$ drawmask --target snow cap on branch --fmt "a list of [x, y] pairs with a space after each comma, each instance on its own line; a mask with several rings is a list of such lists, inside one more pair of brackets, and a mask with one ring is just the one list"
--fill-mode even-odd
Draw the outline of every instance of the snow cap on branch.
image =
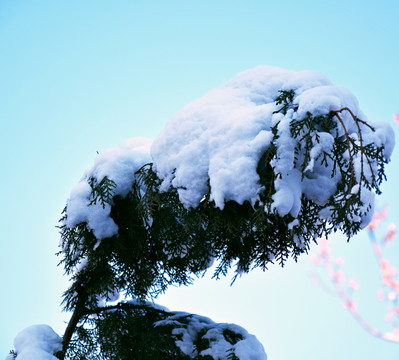
[[[56, 334], [50, 326], [42, 324], [40, 325], [33, 325], [24, 329], [15, 337], [14, 344], [17, 355], [15, 359], [20, 360], [55, 360], [57, 359], [54, 354], [62, 349], [62, 338]], [[9, 355], [6, 360], [14, 359], [14, 355]]]
[[[179, 200], [186, 209], [196, 208], [205, 199], [221, 210], [230, 201], [240, 204], [247, 202], [253, 206], [263, 206], [266, 213], [274, 213], [286, 219], [293, 227], [302, 227], [296, 232], [301, 239], [305, 232], [318, 236], [327, 223], [351, 236], [371, 220], [374, 204], [374, 192], [379, 193], [379, 185], [385, 177], [384, 165], [390, 158], [394, 145], [393, 129], [388, 125], [371, 126], [362, 112], [354, 95], [344, 88], [334, 85], [325, 77], [313, 71], [294, 71], [268, 66], [261, 66], [243, 72], [189, 104], [175, 114], [152, 144], [150, 140], [133, 138], [119, 146], [102, 152], [97, 158], [93, 167], [87, 171], [79, 184], [74, 188], [68, 201], [65, 225], [70, 228], [84, 222], [98, 240], [118, 234], [118, 227], [110, 216], [112, 195], [126, 196], [136, 179], [135, 172], [146, 163], [152, 162], [156, 175], [161, 181], [159, 191], [166, 192], [173, 188], [177, 190]], [[305, 219], [311, 210], [314, 220]], [[314, 224], [312, 231], [305, 223]]]
[[[243, 328], [235, 324], [221, 323], [215, 323], [209, 318], [194, 314], [189, 314], [176, 312], [174, 316], [169, 317], [167, 320], [161, 321], [157, 324], [159, 326], [173, 323], [175, 327], [172, 333], [182, 339], [176, 341], [177, 346], [186, 354], [193, 358], [196, 355], [209, 356], [213, 359], [223, 359], [230, 354], [234, 354], [237, 359], [244, 360], [267, 360], [267, 355], [262, 345], [255, 336], [250, 334]], [[200, 334], [202, 335], [203, 343], [205, 339], [208, 346], [203, 349], [197, 349], [195, 344]], [[186, 321], [180, 323], [179, 319], [183, 319]]]
[[[267, 66], [260, 66], [242, 73], [189, 104], [172, 117], [163, 131], [153, 143], [151, 151], [157, 175], [163, 180], [161, 190], [166, 191], [171, 186], [178, 190], [180, 200], [186, 208], [195, 208], [209, 191], [210, 197], [221, 210], [230, 199], [240, 204], [246, 201], [254, 204], [260, 200], [265, 184], [261, 183], [258, 168], [261, 157], [271, 146], [276, 146], [276, 152], [270, 162], [275, 175], [273, 201], [271, 208], [276, 210], [281, 217], [289, 214], [296, 218], [300, 211], [303, 196], [321, 206], [325, 206], [328, 200], [336, 193], [340, 182], [347, 180], [342, 177], [344, 171], [350, 172], [349, 178], [356, 182], [369, 182], [371, 186], [362, 186], [364, 205], [360, 211], [363, 215], [356, 218], [364, 227], [371, 218], [371, 214], [366, 215], [373, 206], [372, 188], [378, 186], [377, 173], [377, 161], [362, 149], [367, 146], [381, 147], [386, 162], [390, 159], [394, 144], [393, 132], [390, 126], [379, 126], [376, 130], [366, 123], [366, 118], [359, 108], [358, 102], [354, 95], [344, 88], [332, 84], [327, 78], [313, 71], [302, 71], [298, 72]], [[336, 162], [340, 144], [344, 144], [350, 151], [341, 151], [343, 158], [340, 163]], [[324, 218], [330, 218], [329, 210], [323, 210]], [[356, 183], [346, 185], [349, 192]], [[328, 115], [332, 118], [331, 124], [327, 124]]]
[[[226, 201], [233, 200], [241, 204], [245, 201], [253, 203], [259, 200], [259, 194], [262, 190], [257, 168], [261, 156], [270, 145], [273, 138], [272, 127], [278, 123], [279, 138], [277, 142], [278, 159], [274, 163], [274, 167], [284, 177], [277, 181], [274, 206], [282, 216], [290, 211], [294, 217], [298, 213], [300, 198], [303, 192], [321, 203], [333, 194], [339, 177], [332, 179], [326, 171], [317, 173], [313, 167], [314, 158], [323, 150], [329, 150], [332, 145], [332, 136], [328, 134], [321, 141], [318, 149], [313, 149], [312, 164], [307, 170], [313, 170], [318, 176], [318, 181], [298, 181], [300, 177], [294, 168], [295, 142], [290, 131], [290, 124], [293, 118], [302, 119], [310, 112], [313, 116], [324, 115], [332, 111], [347, 107], [359, 118], [365, 120], [364, 114], [360, 111], [357, 100], [348, 90], [332, 84], [327, 78], [313, 71], [303, 71], [297, 72], [269, 66], [260, 66], [242, 73], [189, 104], [172, 117], [163, 131], [154, 142], [151, 151], [157, 174], [163, 181], [163, 189], [167, 190], [170, 185], [178, 189], [181, 202], [187, 207], [196, 207], [208, 190], [208, 179], [210, 186], [210, 199], [215, 201], [217, 207], [223, 208]], [[296, 111], [290, 109], [285, 115], [277, 110], [281, 107], [275, 102], [280, 90], [287, 91], [292, 90], [296, 93], [293, 101]], [[393, 144], [390, 128], [380, 128], [378, 132], [379, 145], [385, 146], [387, 159], [392, 152]], [[349, 133], [357, 132], [356, 124], [348, 114], [343, 114], [342, 119]], [[344, 131], [341, 127], [339, 136]], [[291, 176], [284, 178], [289, 172]]]
[[135, 177], [135, 172], [145, 164], [151, 161], [149, 151], [152, 141], [151, 139], [135, 137], [129, 139], [115, 147], [107, 149], [101, 152], [96, 158], [93, 166], [87, 170], [80, 181], [73, 189], [67, 204], [67, 216], [66, 225], [71, 228], [82, 222], [86, 222], [88, 227], [92, 229], [97, 239], [100, 239], [112, 236], [118, 231], [118, 227], [110, 217], [111, 206], [107, 200], [110, 199], [91, 199], [93, 187], [100, 183], [105, 178], [111, 182], [113, 188], [111, 196], [116, 195], [124, 196], [131, 190]]

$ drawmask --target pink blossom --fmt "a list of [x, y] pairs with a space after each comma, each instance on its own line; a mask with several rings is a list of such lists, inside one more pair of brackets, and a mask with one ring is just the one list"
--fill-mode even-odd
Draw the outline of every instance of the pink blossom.
[[381, 259], [380, 261], [381, 275], [383, 279], [387, 285], [389, 284], [389, 280], [391, 280], [397, 273], [396, 267], [392, 265], [388, 259]]
[[383, 336], [384, 339], [395, 342], [399, 342], [399, 329], [395, 328], [394, 328], [392, 332], [385, 333]]
[[354, 313], [355, 312], [357, 311], [357, 308], [353, 300], [351, 299], [347, 299], [344, 304], [344, 307], [350, 311]]
[[393, 241], [394, 237], [395, 237], [396, 229], [396, 225], [394, 224], [389, 224], [387, 228], [387, 231], [385, 235], [385, 241], [389, 243], [389, 242]]
[[359, 284], [353, 279], [352, 278], [349, 282], [348, 286], [354, 290], [358, 290], [359, 288]]
[[390, 312], [385, 315], [384, 320], [385, 322], [389, 322], [391, 321], [393, 316], [393, 312], [390, 311]]
[[387, 218], [387, 208], [386, 206], [383, 210], [379, 211], [376, 210], [373, 216], [372, 220], [367, 227], [370, 231], [372, 231], [376, 228], [377, 228], [381, 221]]
[[341, 257], [337, 258], [336, 257], [335, 262], [336, 264], [341, 267], [341, 265], [342, 267], [344, 263], [344, 259]]
[[344, 272], [341, 269], [340, 271], [336, 271], [333, 275], [333, 281], [337, 283], [341, 283], [341, 282], [345, 281], [346, 277]]
[[322, 265], [322, 260], [317, 256], [313, 254], [310, 257], [311, 262], [316, 266], [318, 266]]
[[398, 127], [399, 125], [399, 113], [393, 115], [393, 120]]
[[328, 240], [324, 238], [320, 238], [318, 241], [318, 251], [319, 253], [322, 258], [328, 258], [329, 256], [330, 250], [328, 242]]

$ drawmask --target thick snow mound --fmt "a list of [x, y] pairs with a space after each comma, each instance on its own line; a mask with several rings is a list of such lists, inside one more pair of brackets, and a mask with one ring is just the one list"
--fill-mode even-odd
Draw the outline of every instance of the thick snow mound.
[[[16, 360], [54, 360], [58, 359], [52, 354], [62, 350], [62, 338], [56, 334], [50, 326], [42, 324], [43, 325], [33, 325], [21, 331], [14, 340], [14, 344], [17, 355]], [[9, 355], [6, 360], [13, 359], [13, 355]]]
[[[331, 151], [334, 142], [333, 131], [315, 134], [319, 137], [313, 141], [315, 145], [310, 152], [310, 161], [305, 170], [309, 176], [304, 177], [295, 161], [298, 140], [292, 136], [292, 121], [304, 119], [310, 112], [315, 117], [346, 108], [352, 110], [337, 113], [341, 119], [335, 137], [359, 133], [359, 127], [351, 114], [364, 121], [368, 120], [359, 108], [357, 98], [347, 90], [333, 84], [322, 75], [311, 71], [296, 72], [269, 66], [260, 66], [242, 73], [189, 104], [174, 115], [152, 145], [151, 152], [157, 176], [163, 180], [161, 190], [166, 191], [172, 186], [178, 190], [180, 200], [186, 208], [196, 207], [208, 191], [216, 206], [222, 209], [227, 201], [233, 200], [241, 205], [245, 200], [255, 205], [263, 189], [257, 169], [261, 157], [273, 142], [277, 149], [276, 155], [270, 164], [279, 175], [274, 184], [276, 192], [273, 196], [273, 207], [282, 216], [289, 214], [296, 218], [300, 210], [302, 194], [322, 207], [335, 192], [341, 178], [338, 172], [332, 177], [332, 161], [325, 166], [318, 161], [320, 154]], [[390, 157], [394, 142], [391, 127], [381, 127], [375, 132], [362, 124], [363, 145], [373, 143], [384, 148], [386, 159]], [[281, 111], [283, 105], [275, 103], [281, 91], [294, 91], [293, 102], [285, 111]], [[362, 161], [360, 153], [353, 161], [358, 164]], [[365, 208], [371, 206], [372, 200], [370, 195]], [[273, 138], [273, 126], [278, 136]]]
[[211, 199], [222, 209], [225, 201], [232, 200], [241, 203], [246, 200], [253, 202], [257, 200], [260, 189], [259, 180], [256, 170], [259, 159], [272, 140], [271, 130], [273, 113], [276, 109], [274, 102], [280, 90], [301, 86], [300, 78], [309, 79], [306, 87], [328, 84], [328, 80], [318, 74], [310, 73], [307, 77], [301, 74], [296, 81], [294, 71], [268, 67], [259, 67], [240, 74], [231, 80], [194, 101], [176, 113], [169, 121], [166, 127], [155, 140], [151, 151], [157, 175], [164, 180], [164, 190], [171, 185], [179, 190], [180, 201], [187, 207], [196, 207], [208, 189], [208, 177], [211, 185]]

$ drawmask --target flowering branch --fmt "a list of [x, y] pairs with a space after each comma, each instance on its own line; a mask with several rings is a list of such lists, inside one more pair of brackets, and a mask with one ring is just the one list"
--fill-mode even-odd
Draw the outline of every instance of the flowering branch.
[[327, 287], [316, 273], [311, 274], [314, 282], [318, 284], [330, 293], [338, 296], [342, 301], [345, 307], [362, 327], [373, 336], [390, 342], [399, 343], [399, 281], [396, 277], [398, 273], [396, 268], [388, 259], [383, 256], [383, 249], [391, 244], [395, 237], [396, 226], [393, 224], [388, 225], [385, 235], [379, 240], [376, 235], [376, 230], [382, 221], [386, 219], [387, 215], [387, 210], [386, 209], [375, 213], [372, 221], [367, 228], [373, 251], [379, 265], [382, 284], [382, 288], [378, 291], [377, 296], [380, 301], [388, 301], [388, 311], [384, 319], [391, 326], [391, 331], [387, 332], [383, 332], [370, 325], [370, 323], [362, 316], [358, 310], [354, 300], [354, 292], [360, 288], [357, 283], [353, 278], [346, 282], [346, 276], [342, 268], [344, 261], [342, 258], [336, 258], [332, 256], [327, 240], [323, 239], [319, 240], [318, 253], [310, 258], [314, 265], [324, 267], [329, 278], [333, 286], [333, 289]]

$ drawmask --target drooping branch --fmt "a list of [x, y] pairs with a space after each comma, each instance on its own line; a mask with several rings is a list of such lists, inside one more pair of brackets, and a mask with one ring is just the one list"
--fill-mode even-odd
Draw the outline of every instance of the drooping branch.
[[354, 163], [351, 151], [350, 145], [351, 139], [348, 132], [343, 120], [338, 114], [338, 113], [342, 111], [342, 109], [337, 111], [332, 111], [335, 115], [341, 124], [343, 128], [346, 140], [349, 158], [349, 163], [351, 174], [350, 182], [348, 188], [348, 193], [352, 187], [352, 182], [355, 181], [356, 183], [356, 178], [354, 170]]
[[101, 307], [97, 307], [92, 309], [88, 309], [86, 308], [83, 313], [83, 315], [92, 315], [94, 314], [99, 315], [102, 313], [114, 310], [140, 310], [151, 311], [159, 313], [165, 315], [171, 315], [173, 314], [169, 312], [160, 308], [143, 304], [131, 302], [120, 302], [120, 303], [113, 305]]
[[[371, 162], [367, 154], [365, 154], [363, 144], [363, 136], [362, 131], [360, 127], [359, 122], [368, 127], [375, 133], [375, 128], [373, 127], [365, 121], [360, 119], [356, 116], [354, 114], [347, 106], [338, 110], [331, 111], [338, 119], [342, 126], [343, 127], [348, 147], [348, 151], [351, 162], [351, 169], [353, 175], [353, 159], [351, 153], [349, 142], [353, 142], [349, 135], [342, 118], [338, 114], [344, 111], [348, 111], [353, 119], [357, 127], [359, 135], [360, 149], [361, 157], [360, 162], [361, 160], [361, 173], [363, 176], [363, 167], [364, 169], [363, 161], [363, 157], [365, 157], [368, 163], [370, 170], [372, 178], [372, 184], [376, 183], [376, 178], [372, 166]], [[349, 185], [348, 189], [352, 188]]]

